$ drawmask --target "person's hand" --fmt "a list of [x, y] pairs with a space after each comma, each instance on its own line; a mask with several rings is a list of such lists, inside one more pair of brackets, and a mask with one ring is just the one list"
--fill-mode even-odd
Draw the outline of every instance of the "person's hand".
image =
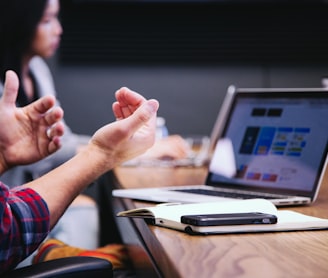
[[116, 97], [117, 101], [112, 104], [113, 111], [117, 121], [101, 128], [95, 133], [90, 142], [91, 146], [95, 147], [98, 152], [105, 156], [108, 163], [112, 165], [116, 165], [133, 158], [145, 152], [148, 148], [152, 146], [155, 140], [156, 124], [156, 113], [159, 107], [159, 104], [157, 100], [147, 100], [137, 93], [132, 91], [127, 88], [122, 88], [116, 92]]
[[117, 101], [113, 104], [113, 111], [117, 121], [106, 125], [96, 131], [85, 148], [78, 152], [75, 156], [51, 171], [37, 179], [22, 186], [29, 187], [36, 191], [46, 202], [50, 213], [50, 227], [53, 227], [71, 202], [93, 181], [103, 174], [124, 162], [141, 154], [154, 144], [156, 132], [156, 116], [159, 105], [158, 101], [154, 100], [147, 100], [140, 95], [126, 88], [122, 88], [116, 92], [116, 97]]
[[16, 165], [32, 163], [39, 160], [56, 151], [60, 148], [60, 136], [62, 136], [64, 131], [64, 126], [61, 120], [63, 116], [63, 110], [58, 107], [54, 108], [55, 100], [53, 96], [46, 96], [22, 108], [16, 107], [16, 100], [18, 92], [19, 82], [16, 74], [12, 71], [7, 71], [3, 95], [0, 101], [0, 124], [1, 128], [0, 135], [0, 172], [2, 173], [9, 168]]
[[155, 144], [150, 148], [142, 155], [137, 159], [157, 159], [170, 160], [183, 159], [188, 157], [188, 155], [191, 151], [190, 147], [186, 141], [179, 135], [169, 135], [169, 136], [156, 140]]

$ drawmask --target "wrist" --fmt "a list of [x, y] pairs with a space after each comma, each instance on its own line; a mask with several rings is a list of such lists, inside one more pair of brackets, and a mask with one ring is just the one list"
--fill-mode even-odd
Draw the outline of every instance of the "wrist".
[[86, 161], [88, 165], [88, 169], [91, 171], [91, 175], [95, 175], [99, 176], [111, 169], [116, 165], [115, 155], [111, 152], [106, 152], [96, 145], [90, 143], [82, 149], [79, 153], [77, 153], [76, 157], [78, 161]]

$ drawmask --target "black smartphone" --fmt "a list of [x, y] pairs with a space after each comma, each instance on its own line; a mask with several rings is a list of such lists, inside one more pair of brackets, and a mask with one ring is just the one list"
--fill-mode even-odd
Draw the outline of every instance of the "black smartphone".
[[232, 225], [267, 224], [273, 224], [277, 223], [277, 218], [275, 215], [257, 212], [253, 212], [249, 213], [238, 213], [216, 214], [189, 215], [181, 215], [181, 223], [187, 224], [195, 226], [209, 226]]

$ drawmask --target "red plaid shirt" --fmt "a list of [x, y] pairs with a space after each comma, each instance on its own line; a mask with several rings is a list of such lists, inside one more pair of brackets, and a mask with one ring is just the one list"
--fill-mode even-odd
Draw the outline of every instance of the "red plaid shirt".
[[13, 189], [10, 189], [2, 183], [0, 181], [0, 274], [15, 267], [20, 262], [33, 252], [45, 238], [49, 231], [49, 213], [47, 205], [43, 199], [33, 189], [17, 187]]

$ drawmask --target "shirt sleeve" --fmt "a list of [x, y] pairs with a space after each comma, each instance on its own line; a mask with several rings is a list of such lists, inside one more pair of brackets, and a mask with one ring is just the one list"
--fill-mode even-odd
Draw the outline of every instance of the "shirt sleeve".
[[49, 232], [49, 211], [46, 203], [37, 192], [31, 189], [18, 187], [10, 190], [7, 186], [0, 182], [0, 274], [8, 270], [12, 269], [35, 250], [45, 238]]

